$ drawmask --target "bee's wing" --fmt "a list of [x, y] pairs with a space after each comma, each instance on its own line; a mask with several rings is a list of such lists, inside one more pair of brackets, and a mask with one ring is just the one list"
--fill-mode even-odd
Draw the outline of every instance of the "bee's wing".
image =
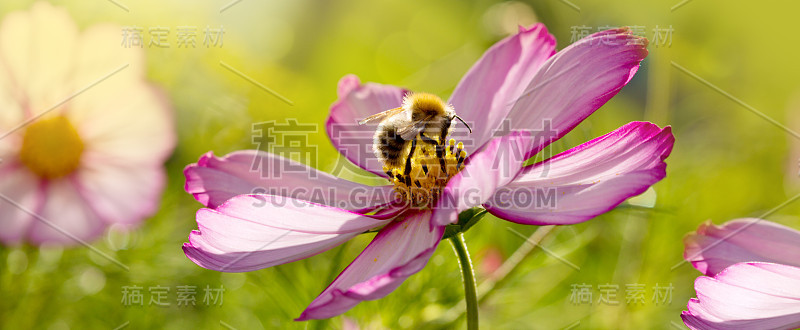
[[358, 122], [359, 125], [363, 125], [370, 122], [377, 120], [381, 120], [385, 118], [390, 117], [399, 113], [403, 111], [403, 107], [399, 107], [387, 110], [386, 110], [376, 114], [370, 116], [363, 119]]
[[417, 121], [415, 122], [408, 122], [407, 124], [403, 125], [398, 128], [397, 133], [405, 140], [411, 140], [415, 138], [425, 127], [426, 121]]

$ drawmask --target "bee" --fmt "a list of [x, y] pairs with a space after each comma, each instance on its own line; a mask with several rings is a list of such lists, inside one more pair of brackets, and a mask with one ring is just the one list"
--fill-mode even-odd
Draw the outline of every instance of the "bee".
[[[373, 149], [377, 158], [388, 168], [400, 168], [404, 166], [404, 173], [407, 177], [411, 172], [411, 161], [418, 143], [427, 143], [435, 146], [436, 154], [442, 168], [444, 168], [445, 139], [450, 132], [453, 120], [458, 119], [466, 126], [471, 134], [471, 129], [467, 123], [456, 114], [452, 106], [446, 103], [442, 99], [435, 95], [427, 93], [411, 93], [404, 97], [402, 106], [384, 111], [359, 121], [359, 126], [377, 120], [381, 120], [373, 138]], [[387, 174], [392, 175], [389, 170]]]

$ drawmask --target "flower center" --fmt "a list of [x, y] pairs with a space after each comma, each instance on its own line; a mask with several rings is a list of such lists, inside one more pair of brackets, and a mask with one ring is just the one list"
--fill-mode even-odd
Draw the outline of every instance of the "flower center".
[[463, 143], [450, 139], [448, 145], [441, 145], [441, 157], [437, 155], [437, 146], [417, 140], [416, 148], [411, 159], [411, 172], [405, 175], [405, 165], [397, 167], [384, 166], [384, 171], [390, 176], [390, 180], [394, 185], [394, 190], [405, 200], [415, 207], [432, 207], [450, 178], [451, 178], [463, 169], [463, 164], [467, 154], [463, 149]]
[[48, 179], [58, 178], [71, 173], [78, 167], [84, 146], [81, 139], [73, 125], [63, 115], [51, 118], [38, 120], [28, 126], [25, 131], [20, 154], [20, 160], [33, 172], [41, 177]]

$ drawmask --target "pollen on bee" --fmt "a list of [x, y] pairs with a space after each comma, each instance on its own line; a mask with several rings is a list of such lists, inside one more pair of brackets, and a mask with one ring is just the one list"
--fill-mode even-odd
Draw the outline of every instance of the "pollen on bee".
[[385, 172], [390, 175], [390, 180], [394, 185], [394, 190], [405, 200], [415, 207], [426, 208], [432, 207], [449, 180], [463, 169], [466, 152], [462, 143], [451, 139], [447, 145], [441, 145], [443, 163], [437, 155], [437, 146], [430, 144], [417, 144], [417, 150], [411, 160], [411, 171], [408, 175], [404, 174], [405, 166], [395, 167], [384, 166]]

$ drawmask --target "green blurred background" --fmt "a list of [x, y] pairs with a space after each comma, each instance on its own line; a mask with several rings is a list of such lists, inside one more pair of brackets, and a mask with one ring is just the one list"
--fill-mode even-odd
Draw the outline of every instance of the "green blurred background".
[[[540, 250], [524, 260], [506, 284], [481, 305], [481, 324], [487, 328], [578, 329], [587, 328], [683, 328], [679, 315], [694, 292], [692, 282], [700, 274], [687, 264], [671, 269], [682, 260], [682, 237], [708, 218], [719, 224], [737, 217], [760, 216], [800, 192], [798, 176], [799, 140], [675, 67], [681, 66], [791, 129], [800, 130], [800, 65], [795, 64], [800, 47], [794, 24], [800, 4], [774, 0], [746, 1], [693, 0], [675, 8], [679, 1], [386, 1], [135, 1], [117, 0], [127, 11], [110, 1], [52, 1], [66, 8], [82, 28], [101, 22], [113, 22], [123, 26], [168, 27], [174, 32], [178, 26], [225, 27], [223, 47], [204, 48], [200, 31], [197, 48], [146, 48], [149, 80], [167, 91], [176, 112], [179, 143], [167, 166], [169, 181], [158, 213], [131, 233], [112, 231], [92, 244], [130, 267], [128, 272], [87, 249], [31, 246], [0, 247], [0, 327], [9, 329], [160, 328], [342, 328], [349, 323], [365, 328], [464, 328], [464, 319], [438, 324], [464, 295], [457, 263], [449, 244], [442, 244], [426, 268], [384, 299], [362, 303], [342, 316], [328, 320], [297, 323], [292, 321], [372, 238], [368, 234], [311, 259], [249, 273], [227, 274], [203, 269], [190, 262], [179, 248], [195, 225], [194, 214], [201, 205], [183, 191], [183, 168], [211, 149], [219, 156], [235, 150], [256, 148], [251, 139], [252, 123], [291, 118], [321, 126], [308, 142], [320, 150], [316, 167], [330, 172], [338, 158], [322, 127], [340, 77], [353, 72], [363, 80], [391, 84], [448, 96], [464, 73], [490, 45], [516, 30], [516, 25], [543, 22], [557, 38], [559, 50], [571, 43], [573, 27], [638, 26], [651, 41], [650, 54], [635, 77], [622, 92], [553, 147], [559, 152], [638, 119], [672, 126], [677, 141], [668, 162], [667, 175], [644, 199], [656, 200], [654, 208], [622, 207], [583, 224], [556, 228], [542, 246], [579, 267], [579, 271]], [[525, 241], [507, 228], [528, 235], [537, 229], [487, 217], [465, 235], [481, 282]], [[799, 202], [775, 211], [769, 219], [800, 229]], [[122, 302], [123, 286], [143, 286], [144, 306], [125, 306]], [[196, 306], [177, 306], [176, 289], [183, 285], [197, 286]], [[150, 306], [148, 287], [170, 287], [169, 307]], [[222, 61], [294, 102], [291, 106], [220, 65]], [[591, 285], [593, 304], [575, 304], [571, 299], [573, 285]], [[225, 288], [222, 306], [208, 306], [202, 302], [204, 287]], [[636, 305], [626, 304], [626, 284], [644, 284], [644, 302]], [[599, 302], [601, 285], [618, 285], [617, 306]], [[671, 45], [652, 43], [655, 28], [673, 28]], [[0, 17], [13, 10], [30, 8], [31, 1], [2, 1]], [[653, 302], [655, 286], [673, 286], [671, 301]]]

